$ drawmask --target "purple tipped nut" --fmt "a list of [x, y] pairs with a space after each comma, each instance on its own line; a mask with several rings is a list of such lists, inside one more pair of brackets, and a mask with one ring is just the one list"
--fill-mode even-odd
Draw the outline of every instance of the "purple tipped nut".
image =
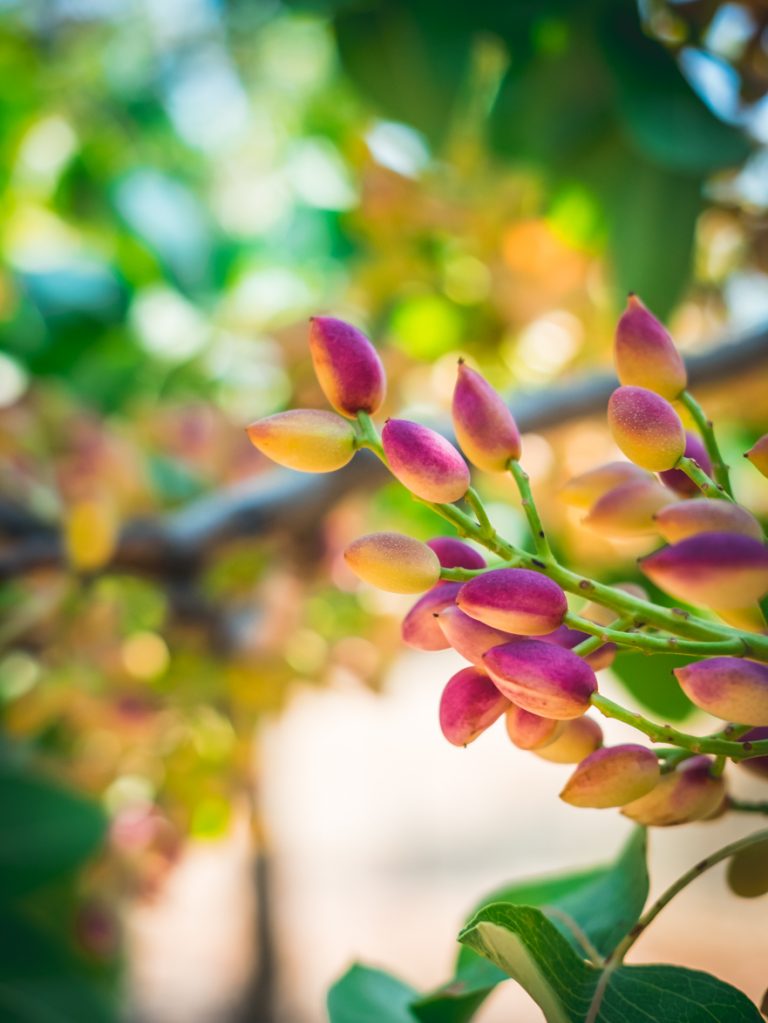
[[564, 593], [558, 585], [547, 577], [526, 569], [496, 569], [478, 576], [464, 584], [457, 599], [458, 607], [467, 614], [494, 628], [520, 635], [541, 635], [551, 632], [560, 625], [567, 610], [567, 601]]
[[469, 469], [458, 451], [444, 438], [427, 427], [407, 420], [389, 419], [382, 430], [382, 442], [391, 473], [415, 495], [425, 501], [440, 503], [451, 503], [463, 498], [470, 485]]
[[608, 404], [608, 422], [614, 440], [625, 455], [637, 465], [654, 472], [672, 469], [685, 450], [685, 432], [681, 421], [676, 412], [666, 400], [654, 392], [638, 386], [619, 387], [613, 392]]
[[507, 709], [505, 717], [508, 736], [514, 745], [521, 749], [528, 750], [538, 750], [553, 744], [565, 727], [564, 722], [553, 719], [549, 719], [525, 710], [513, 704]]
[[763, 533], [760, 524], [748, 510], [739, 505], [729, 501], [702, 497], [669, 504], [656, 513], [655, 522], [658, 532], [670, 544], [704, 532], [738, 533], [762, 541]]
[[312, 318], [310, 322], [309, 341], [310, 351], [317, 378], [323, 391], [331, 404], [339, 413], [353, 419], [359, 411], [374, 414], [381, 405], [384, 398], [386, 386], [384, 370], [377, 352], [367, 337], [355, 327], [339, 319], [323, 316]]
[[448, 741], [457, 746], [467, 746], [499, 718], [510, 704], [485, 674], [475, 668], [471, 667], [460, 671], [451, 678], [443, 690], [440, 703], [439, 716], [441, 730]]
[[451, 605], [442, 610], [435, 621], [442, 633], [446, 644], [454, 649], [463, 657], [476, 664], [480, 664], [484, 655], [492, 648], [514, 640], [518, 637], [486, 625], [463, 612], [452, 602]]
[[588, 808], [605, 808], [621, 806], [645, 796], [657, 785], [661, 777], [658, 760], [654, 753], [642, 745], [626, 744], [597, 750], [581, 761], [560, 794], [560, 798], [571, 805]]
[[745, 607], [760, 599], [768, 589], [768, 550], [764, 544], [751, 537], [730, 533], [711, 532], [696, 534], [639, 560], [639, 565], [644, 574], [661, 588], [678, 599], [715, 608], [734, 609]]
[[623, 539], [654, 535], [658, 532], [654, 516], [673, 500], [668, 491], [651, 478], [623, 484], [605, 493], [592, 507], [581, 523], [594, 532], [610, 539]]
[[598, 466], [571, 479], [560, 489], [559, 497], [570, 506], [586, 510], [595, 504], [608, 491], [627, 483], [653, 480], [650, 474], [630, 461], [615, 461]]
[[501, 397], [480, 374], [460, 361], [452, 405], [452, 416], [457, 439], [462, 450], [472, 464], [487, 472], [504, 472], [510, 460], [519, 460], [521, 451], [520, 435], [513, 416]]
[[[670, 469], [660, 473], [659, 477], [664, 485], [682, 497], [696, 496], [699, 492], [699, 487], [680, 469]], [[712, 463], [702, 440], [696, 435], [686, 430], [685, 456], [694, 460], [704, 472], [711, 476], [712, 472]]]
[[630, 294], [626, 309], [617, 325], [614, 351], [617, 374], [622, 385], [635, 385], [649, 389], [672, 401], [687, 387], [687, 374], [683, 360], [668, 332], [636, 295]]
[[405, 643], [414, 648], [427, 651], [436, 651], [446, 649], [451, 645], [440, 627], [437, 616], [448, 608], [455, 608], [454, 601], [462, 584], [453, 582], [440, 582], [430, 590], [413, 605], [403, 620], [401, 628], [402, 637]]
[[712, 760], [704, 755], [686, 761], [676, 770], [663, 776], [657, 785], [646, 795], [623, 806], [622, 813], [639, 824], [646, 826], [671, 826], [707, 818], [716, 813], [724, 800], [726, 792], [723, 778], [711, 774]]
[[483, 665], [503, 694], [521, 708], [548, 718], [563, 720], [579, 717], [589, 708], [591, 696], [598, 690], [594, 672], [586, 662], [570, 651], [552, 644], [527, 639], [520, 640], [491, 649], [483, 658]]
[[768, 665], [735, 657], [717, 657], [700, 661], [678, 668], [673, 671], [683, 690], [695, 705], [709, 713], [724, 720], [759, 726], [768, 725]]
[[427, 544], [436, 554], [442, 568], [453, 568], [457, 567], [476, 570], [486, 568], [486, 562], [482, 555], [461, 540], [445, 536], [440, 536], [426, 542]]

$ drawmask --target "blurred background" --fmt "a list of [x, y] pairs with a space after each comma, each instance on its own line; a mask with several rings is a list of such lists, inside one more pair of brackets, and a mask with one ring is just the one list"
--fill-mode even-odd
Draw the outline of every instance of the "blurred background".
[[[568, 476], [616, 455], [603, 424], [613, 326], [630, 288], [668, 322], [692, 367], [697, 392], [719, 424], [741, 499], [768, 514], [768, 487], [740, 456], [768, 426], [768, 7], [754, 2], [619, 0], [434, 3], [429, 0], [0, 0], [0, 864], [0, 1016], [21, 1023], [315, 1023], [323, 1020], [326, 988], [357, 957], [386, 967], [423, 990], [449, 977], [458, 927], [481, 894], [514, 877], [610, 860], [628, 831], [619, 815], [571, 809], [556, 800], [564, 770], [513, 749], [499, 727], [465, 751], [447, 746], [436, 725], [439, 690], [459, 660], [402, 648], [398, 624], [409, 602], [356, 584], [339, 559], [351, 538], [380, 527], [434, 537], [445, 524], [387, 482], [364, 456], [333, 477], [301, 476], [270, 467], [246, 442], [248, 421], [291, 406], [326, 407], [306, 351], [307, 316], [324, 311], [359, 323], [379, 345], [391, 381], [386, 408], [445, 428], [457, 356], [466, 356], [509, 396], [524, 431], [524, 463], [561, 556], [606, 580], [627, 579], [646, 544], [604, 542], [556, 500]], [[637, 956], [710, 969], [760, 1000], [768, 970], [753, 948], [765, 906], [732, 902], [717, 871], [686, 893], [637, 947]], [[604, 687], [656, 716], [703, 732], [712, 724], [689, 706], [663, 662], [622, 654]], [[666, 884], [696, 856], [748, 827], [728, 819], [653, 836], [654, 886]], [[504, 479], [477, 478], [499, 530], [523, 543], [526, 531], [513, 486]], [[522, 993], [507, 984], [482, 1009], [482, 1022], [543, 1019]], [[745, 776], [732, 784], [749, 796], [755, 783]]]

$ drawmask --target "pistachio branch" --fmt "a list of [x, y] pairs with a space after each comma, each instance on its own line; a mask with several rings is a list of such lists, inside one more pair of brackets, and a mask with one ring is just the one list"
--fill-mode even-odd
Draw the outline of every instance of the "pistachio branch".
[[653, 742], [670, 744], [695, 754], [710, 754], [716, 756], [722, 755], [736, 761], [740, 761], [768, 754], [768, 739], [746, 743], [724, 739], [718, 735], [698, 737], [683, 732], [667, 724], [660, 725], [635, 712], [630, 711], [599, 693], [595, 693], [590, 700], [592, 704], [603, 716], [621, 721], [646, 735]]
[[680, 395], [680, 400], [694, 420], [712, 462], [714, 477], [720, 487], [729, 497], [733, 498], [733, 494], [729, 476], [729, 468], [722, 457], [716, 437], [712, 421], [708, 419], [703, 409], [691, 392], [686, 390]]
[[630, 932], [617, 946], [609, 957], [609, 963], [620, 963], [641, 935], [676, 895], [710, 868], [741, 851], [757, 844], [768, 841], [768, 830], [762, 830], [732, 842], [701, 860], [688, 870], [661, 895], [640, 918]]
[[646, 635], [634, 632], [630, 633], [613, 628], [599, 625], [572, 613], [567, 613], [564, 619], [565, 624], [575, 629], [589, 633], [597, 638], [599, 642], [613, 642], [619, 645], [651, 652], [658, 651], [705, 656], [726, 655], [730, 654], [737, 656], [745, 654], [745, 648], [741, 639], [735, 638], [707, 641], [686, 640], [673, 636]]
[[694, 459], [682, 455], [674, 466], [686, 474], [706, 497], [733, 501], [732, 497], [726, 492], [724, 488], [713, 480], [709, 476], [698, 464]]
[[[520, 549], [502, 537], [494, 529], [491, 536], [484, 527], [454, 505], [422, 502], [456, 527], [461, 535], [475, 540], [513, 567], [525, 567], [545, 574], [559, 584], [564, 590], [590, 598], [625, 615], [631, 615], [644, 624], [654, 626], [671, 633], [706, 640], [738, 640], [740, 654], [768, 663], [768, 637], [743, 632], [728, 626], [700, 619], [681, 609], [665, 608], [569, 570], [552, 559], [545, 561]], [[386, 466], [387, 461], [376, 429], [368, 414], [360, 412], [357, 417], [359, 432], [358, 446], [371, 449]], [[440, 574], [443, 579], [464, 580], [472, 577], [478, 572], [464, 569], [443, 570]], [[480, 503], [479, 495], [473, 490], [473, 502]]]
[[513, 477], [521, 497], [522, 507], [527, 520], [537, 554], [546, 561], [552, 559], [552, 554], [530, 487], [530, 478], [518, 461], [514, 459], [509, 459], [508, 468], [510, 473]]
[[733, 842], [700, 861], [687, 871], [659, 897], [641, 917], [629, 933], [616, 947], [607, 958], [584, 1023], [596, 1023], [602, 1003], [611, 975], [621, 964], [627, 953], [652, 922], [676, 895], [707, 870], [718, 863], [751, 846], [768, 840], [768, 830], [764, 830]]

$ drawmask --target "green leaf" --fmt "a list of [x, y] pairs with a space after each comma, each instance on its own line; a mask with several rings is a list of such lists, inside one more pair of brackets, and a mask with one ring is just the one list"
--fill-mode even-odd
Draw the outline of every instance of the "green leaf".
[[607, 955], [620, 940], [627, 935], [639, 918], [648, 896], [649, 882], [646, 863], [647, 837], [644, 829], [636, 827], [615, 862], [599, 868], [568, 875], [540, 879], [514, 884], [498, 890], [481, 902], [475, 913], [491, 904], [508, 903], [541, 908], [554, 925], [577, 952], [582, 953], [584, 949], [565, 918], [571, 919], [602, 955]]
[[673, 669], [692, 662], [693, 658], [672, 654], [656, 654], [652, 657], [636, 652], [622, 652], [616, 658], [611, 669], [627, 690], [643, 707], [669, 722], [682, 722], [691, 716], [696, 709], [683, 691], [672, 673]]
[[665, 46], [645, 35], [639, 21], [636, 3], [611, 3], [606, 4], [606, 12], [601, 29], [605, 59], [613, 78], [618, 114], [627, 139], [640, 155], [668, 170], [699, 177], [723, 168], [739, 164], [749, 155], [751, 147], [743, 131], [720, 120], [709, 108], [685, 78], [676, 59]]
[[62, 942], [4, 908], [0, 917], [0, 1018], [15, 1023], [73, 1023], [79, 1021], [90, 1023], [112, 1023], [117, 1015], [105, 990], [85, 973], [83, 964], [74, 959]]
[[[497, 890], [481, 902], [474, 915], [493, 904], [505, 903], [541, 908], [561, 935], [580, 957], [584, 955], [582, 931], [600, 954], [607, 955], [632, 928], [640, 916], [648, 894], [648, 877], [646, 865], [647, 840], [645, 830], [637, 828], [633, 831], [628, 842], [614, 863], [582, 872], [516, 883]], [[507, 975], [496, 966], [483, 960], [469, 947], [463, 947], [459, 954], [454, 979], [412, 1004], [413, 1013], [424, 1023], [465, 1023], [497, 984], [507, 979]]]
[[106, 820], [99, 806], [42, 778], [22, 774], [3, 767], [0, 771], [0, 818], [3, 822], [3, 839], [0, 843], [0, 898], [21, 896], [73, 870], [97, 850], [103, 840], [106, 828]]
[[503, 155], [541, 165], [549, 173], [567, 169], [572, 160], [596, 144], [613, 126], [613, 114], [604, 63], [588, 32], [564, 26], [565, 44], [562, 49], [541, 49], [537, 52], [513, 58], [499, 89], [490, 118], [490, 137], [492, 146]]
[[357, 87], [390, 117], [414, 126], [436, 144], [443, 138], [450, 124], [468, 67], [471, 48], [471, 34], [446, 21], [441, 11], [438, 23], [439, 32], [430, 31], [435, 27], [415, 14], [410, 5], [389, 2], [373, 8], [338, 13], [334, 23], [339, 53], [342, 65]]
[[613, 186], [604, 196], [609, 232], [609, 242], [615, 290], [623, 298], [630, 291], [638, 292], [662, 319], [671, 311], [690, 278], [692, 255], [697, 218], [704, 206], [702, 192], [704, 179], [674, 174], [629, 153], [618, 154], [612, 169], [614, 178]]
[[355, 963], [328, 992], [327, 1006], [331, 1023], [415, 1023], [416, 1017], [409, 1011], [409, 1005], [418, 994], [414, 989], [385, 972]]
[[672, 966], [620, 966], [609, 970], [591, 965], [580, 958], [539, 909], [497, 904], [483, 909], [460, 934], [460, 940], [520, 983], [541, 1008], [548, 1023], [585, 1023], [592, 1007], [594, 1023], [646, 1023], [650, 1020], [678, 1023], [758, 1023], [761, 1018], [755, 1006], [738, 990], [710, 975]]

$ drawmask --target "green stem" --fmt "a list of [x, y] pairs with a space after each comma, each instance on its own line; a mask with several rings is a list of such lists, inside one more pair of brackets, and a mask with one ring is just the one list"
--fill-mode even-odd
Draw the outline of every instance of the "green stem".
[[768, 841], [768, 830], [762, 830], [733, 842], [702, 859], [687, 871], [663, 893], [641, 917], [636, 925], [610, 955], [609, 962], [620, 963], [641, 935], [676, 895], [710, 868], [741, 851], [759, 843]]
[[736, 761], [746, 760], [755, 756], [768, 754], [768, 739], [752, 742], [746, 751], [744, 743], [722, 739], [718, 735], [698, 737], [682, 732], [667, 724], [660, 725], [634, 712], [628, 710], [599, 693], [595, 693], [590, 700], [592, 704], [603, 716], [624, 722], [647, 736], [653, 742], [673, 745], [695, 754], [710, 754], [716, 756], [722, 755]]
[[474, 488], [470, 487], [467, 492], [465, 499], [467, 503], [473, 511], [477, 519], [478, 524], [483, 535], [487, 539], [492, 538], [495, 534], [495, 530], [489, 518], [482, 500], [477, 492]]
[[521, 497], [522, 507], [530, 529], [537, 554], [546, 561], [551, 560], [552, 554], [532, 493], [530, 485], [530, 478], [518, 461], [511, 459], [508, 464], [509, 470], [514, 479]]
[[[566, 591], [590, 598], [624, 615], [631, 615], [637, 620], [675, 634], [702, 639], [740, 639], [747, 657], [768, 663], [768, 637], [753, 633], [745, 633], [728, 626], [699, 619], [681, 608], [665, 608], [571, 571], [553, 560], [547, 562], [516, 547], [495, 532], [488, 537], [476, 522], [454, 505], [423, 502], [448, 521], [464, 536], [474, 539], [504, 560], [509, 566], [524, 567], [546, 574]], [[359, 447], [369, 448], [387, 465], [386, 460], [376, 428], [366, 413], [358, 413]], [[444, 574], [444, 578], [470, 578], [472, 575], [452, 575]]]
[[700, 861], [670, 886], [639, 920], [628, 934], [615, 948], [606, 961], [585, 1019], [585, 1023], [596, 1023], [602, 1002], [612, 974], [620, 965], [629, 950], [671, 900], [689, 884], [711, 867], [744, 849], [768, 839], [768, 831], [761, 831], [732, 843]]
[[690, 413], [695, 422], [711, 460], [715, 479], [729, 497], [734, 498], [729, 477], [729, 468], [722, 457], [715, 434], [713, 425], [698, 402], [692, 394], [687, 390], [679, 397], [682, 403]]
[[755, 813], [759, 814], [768, 815], [768, 801], [756, 802], [743, 801], [731, 798], [729, 798], [728, 803], [729, 809], [741, 812]]
[[675, 466], [689, 477], [706, 497], [731, 501], [733, 500], [723, 487], [710, 478], [708, 474], [702, 470], [696, 461], [686, 456], [681, 456]]
[[741, 638], [734, 638], [711, 641], [701, 641], [680, 639], [675, 636], [659, 636], [625, 632], [609, 627], [602, 626], [574, 614], [566, 613], [564, 623], [572, 628], [587, 632], [598, 638], [599, 643], [610, 642], [640, 650], [699, 655], [703, 657], [710, 656], [731, 654], [736, 656], [745, 654], [745, 648]]
[[[605, 643], [600, 633], [596, 633], [590, 638], [583, 641], [572, 649], [573, 653], [578, 655], [584, 657], [598, 649]], [[627, 616], [616, 619], [610, 626], [613, 631], [619, 631], [623, 632], [632, 627], [635, 623], [634, 616]], [[580, 627], [580, 631], [589, 631], [587, 630]]]

